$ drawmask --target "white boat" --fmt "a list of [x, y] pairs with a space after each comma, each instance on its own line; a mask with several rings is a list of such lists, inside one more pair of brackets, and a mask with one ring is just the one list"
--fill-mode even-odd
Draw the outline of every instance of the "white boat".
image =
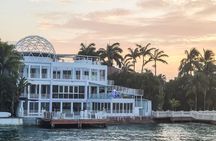
[[9, 117], [11, 116], [11, 113], [7, 112], [0, 112], [0, 118]]

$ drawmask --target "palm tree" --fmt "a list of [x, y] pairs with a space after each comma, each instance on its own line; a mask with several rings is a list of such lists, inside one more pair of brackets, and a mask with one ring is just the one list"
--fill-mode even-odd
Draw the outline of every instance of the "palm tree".
[[168, 55], [163, 52], [165, 51], [160, 51], [159, 49], [155, 49], [151, 57], [151, 58], [154, 62], [153, 68], [154, 66], [155, 70], [155, 77], [157, 73], [157, 69], [156, 71], [157, 67], [157, 62], [161, 62], [165, 64], [168, 64], [166, 60], [162, 59], [165, 57], [168, 57]]
[[133, 66], [134, 68], [134, 72], [135, 70], [135, 65], [137, 61], [137, 59], [136, 61], [137, 57], [141, 56], [140, 55], [139, 49], [137, 48], [134, 49], [134, 50], [130, 48], [128, 48], [129, 52], [129, 53], [125, 55], [124, 60], [125, 58], [128, 62], [128, 60], [132, 60]]
[[[198, 107], [198, 105], [197, 107], [198, 103], [198, 94], [203, 94], [205, 98], [206, 93], [208, 88], [209, 82], [205, 74], [205, 73], [198, 71], [200, 72], [195, 72], [194, 76], [188, 75], [187, 76], [189, 77], [188, 81], [186, 85], [186, 95], [189, 96], [191, 95], [194, 96], [194, 105], [196, 111]], [[204, 104], [205, 106], [205, 103]]]
[[183, 58], [181, 61], [179, 68], [179, 76], [184, 76], [182, 75], [188, 74], [193, 75], [194, 73], [194, 71], [199, 70], [200, 70], [201, 66], [200, 61], [199, 63], [200, 58], [200, 54], [198, 50], [196, 48], [192, 48], [190, 51], [186, 50], [185, 49], [186, 58]]
[[118, 67], [121, 68], [121, 63], [123, 59], [122, 55], [121, 57], [122, 49], [119, 47], [120, 45], [121, 44], [117, 42], [110, 45], [110, 43], [109, 45], [108, 43], [106, 49], [102, 48], [99, 49], [98, 52], [99, 55], [102, 60], [103, 60], [104, 64], [107, 64], [109, 67], [114, 65], [114, 61]]
[[15, 92], [14, 93], [11, 97], [11, 113], [14, 117], [15, 115], [16, 110], [19, 100], [19, 96], [20, 98], [21, 93], [24, 89], [26, 86], [30, 85], [25, 77], [22, 77], [18, 78], [19, 79], [15, 78], [13, 79], [17, 81], [14, 89]]
[[80, 44], [81, 47], [79, 52], [77, 53], [80, 55], [96, 56], [98, 56], [97, 51], [96, 53], [95, 43], [91, 43], [88, 45], [86, 45], [83, 43]]
[[181, 106], [180, 105], [180, 101], [175, 99], [176, 98], [171, 98], [173, 99], [169, 100], [170, 105], [173, 111], [174, 110], [175, 111], [177, 107]]
[[[152, 44], [150, 43], [149, 43], [145, 46], [141, 46], [143, 45], [136, 44], [137, 48], [138, 46], [140, 50], [140, 54], [142, 57], [142, 65], [141, 72], [142, 74], [144, 70], [144, 66], [150, 62], [151, 61], [152, 61], [151, 57], [152, 55], [151, 51], [156, 48], [147, 48]], [[146, 56], [150, 57], [146, 60], [145, 61], [145, 57], [148, 57]]]
[[[203, 93], [204, 96], [203, 101], [203, 110], [207, 109], [206, 108], [206, 99], [207, 91], [206, 89], [211, 90], [209, 89], [214, 89], [214, 80], [212, 79], [216, 78], [213, 76], [215, 75], [214, 72], [216, 71], [216, 67], [215, 62], [216, 62], [215, 57], [215, 55], [213, 51], [209, 50], [207, 50], [203, 49], [203, 54], [204, 52], [203, 56], [201, 53], [201, 57], [200, 60], [203, 64], [202, 68], [202, 72], [205, 73], [202, 75], [205, 75], [205, 78], [209, 85], [208, 84], [208, 89], [207, 87]], [[204, 86], [207, 84], [203, 84]]]
[[208, 76], [212, 74], [212, 73], [216, 71], [216, 69], [215, 62], [216, 64], [215, 56], [214, 52], [211, 50], [207, 50], [203, 49], [204, 56], [203, 54], [203, 57], [201, 53], [200, 55], [201, 55], [200, 61], [203, 63], [203, 67], [202, 69]]
[[13, 45], [9, 45], [6, 43], [0, 41], [0, 75], [17, 75], [18, 73], [19, 68], [21, 64], [21, 57], [19, 53], [15, 50], [15, 46]]
[[130, 68], [133, 67], [133, 63], [132, 65], [131, 62], [125, 59], [122, 61], [122, 65], [121, 70], [124, 72], [133, 72], [134, 70]]
[[[11, 45], [9, 45], [6, 43], [0, 41], [0, 82], [1, 86], [0, 93], [0, 97], [2, 98], [0, 102], [0, 108], [6, 103], [11, 104], [7, 106], [9, 107], [4, 107], [10, 110], [13, 115], [14, 111], [14, 107], [13, 104], [14, 100], [16, 85], [16, 81], [18, 77], [19, 68], [21, 64], [21, 61], [20, 61], [22, 58], [20, 54], [15, 50], [15, 46]], [[4, 98], [6, 99], [3, 99]]]

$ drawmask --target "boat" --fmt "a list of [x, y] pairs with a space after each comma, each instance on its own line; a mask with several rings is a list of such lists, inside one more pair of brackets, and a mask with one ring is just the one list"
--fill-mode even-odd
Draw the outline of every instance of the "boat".
[[7, 112], [0, 112], [0, 118], [6, 118], [11, 116], [11, 113]]

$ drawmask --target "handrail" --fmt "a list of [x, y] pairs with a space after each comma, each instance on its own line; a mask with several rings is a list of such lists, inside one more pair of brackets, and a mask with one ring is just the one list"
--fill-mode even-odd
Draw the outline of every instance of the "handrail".
[[177, 117], [189, 117], [199, 120], [207, 120], [216, 121], [216, 111], [153, 111], [152, 114], [153, 117], [158, 118], [164, 118], [168, 117], [166, 118]]

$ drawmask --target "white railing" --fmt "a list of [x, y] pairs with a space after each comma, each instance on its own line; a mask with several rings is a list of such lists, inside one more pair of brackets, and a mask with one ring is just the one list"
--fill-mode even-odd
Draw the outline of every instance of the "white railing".
[[216, 111], [153, 111], [152, 114], [153, 117], [158, 118], [164, 118], [168, 117], [166, 118], [175, 117], [189, 117], [193, 118], [197, 120], [203, 120], [216, 121]]
[[50, 119], [106, 119], [107, 117], [107, 113], [104, 111], [99, 111], [95, 112], [86, 110], [84, 111], [79, 112], [79, 114], [72, 113], [56, 112], [44, 112], [43, 117], [43, 118]]
[[114, 85], [112, 85], [111, 88], [113, 91], [115, 89], [117, 92], [125, 94], [134, 95], [142, 95], [143, 94], [143, 90], [139, 89], [134, 89], [120, 86]]

